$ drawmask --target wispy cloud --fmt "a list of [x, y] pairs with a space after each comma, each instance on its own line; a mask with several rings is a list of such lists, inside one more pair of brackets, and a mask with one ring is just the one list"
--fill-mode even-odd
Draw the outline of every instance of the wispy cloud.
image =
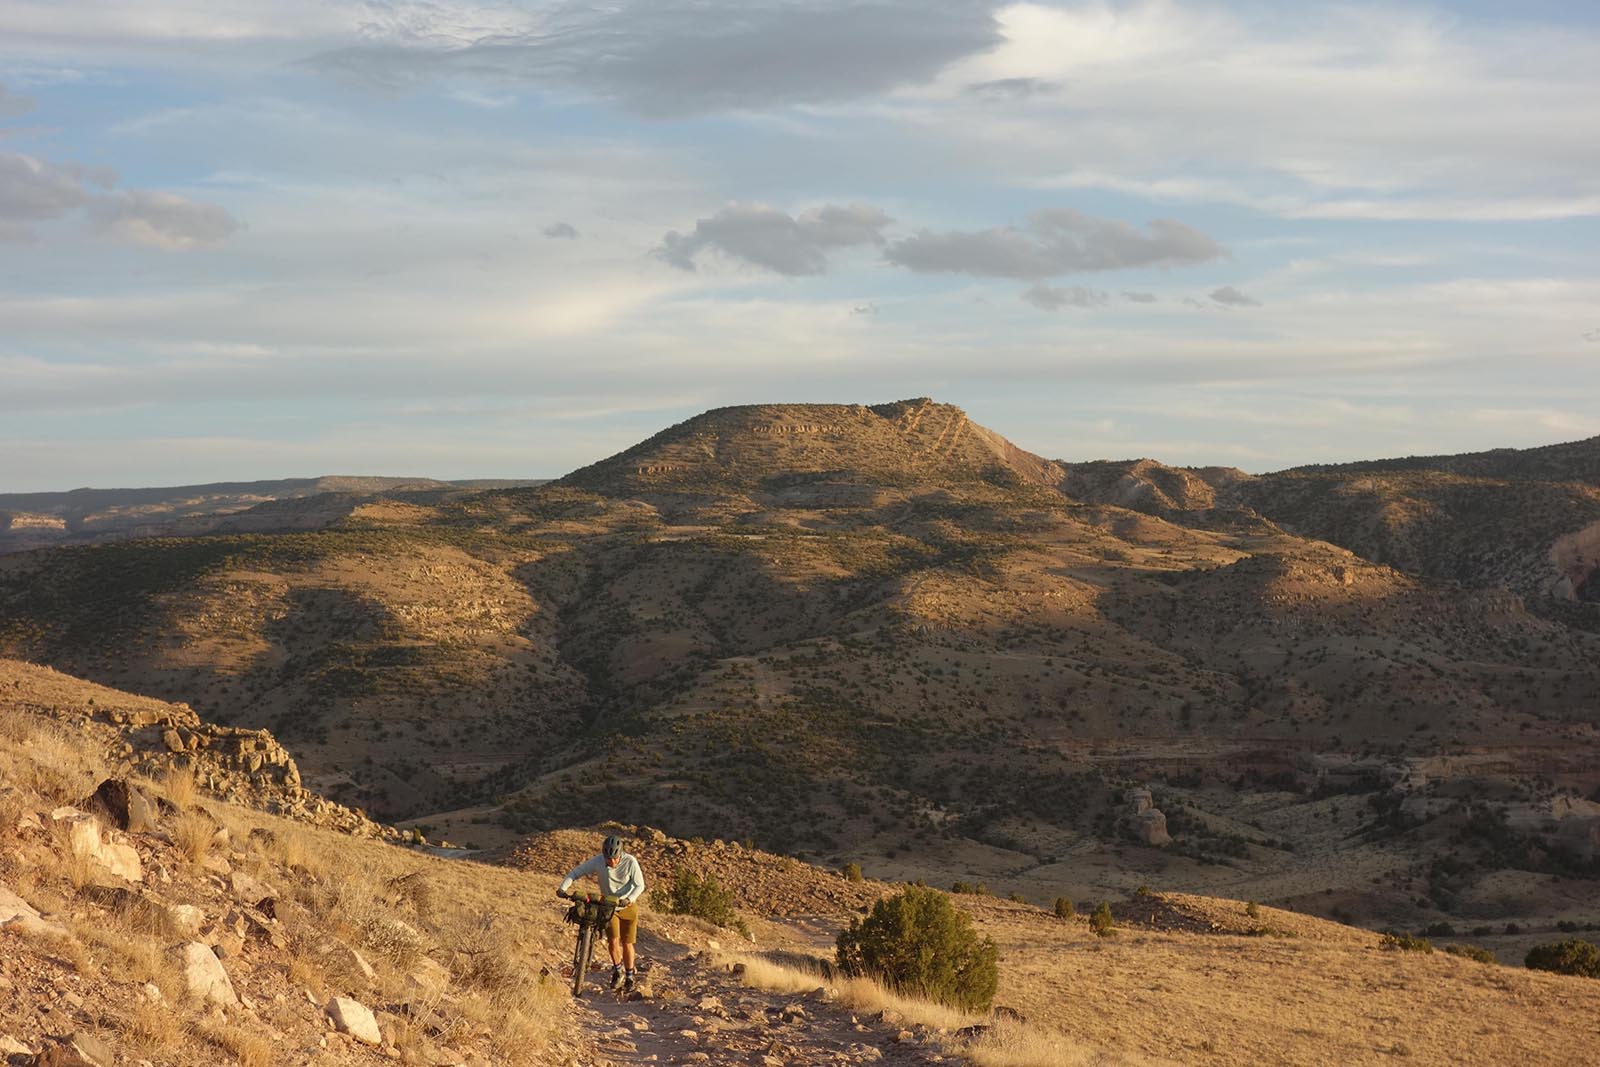
[[1222, 257], [1226, 252], [1214, 239], [1194, 228], [1171, 219], [1156, 219], [1147, 224], [1145, 232], [1126, 222], [1094, 217], [1070, 208], [1051, 208], [1032, 213], [1026, 226], [939, 233], [926, 230], [889, 244], [886, 250], [888, 261], [920, 273], [954, 272], [989, 277], [1040, 279], [1059, 275], [1135, 268], [1193, 265]]
[[1224, 286], [1210, 292], [1210, 299], [1223, 306], [1236, 308], [1261, 306], [1261, 302], [1232, 286]]
[[622, 0], [609, 6], [561, 5], [523, 23], [465, 26], [456, 12], [442, 5], [382, 5], [390, 17], [367, 24], [367, 43], [323, 52], [307, 62], [313, 68], [354, 81], [394, 90], [458, 78], [594, 96], [636, 113], [659, 118], [851, 100], [930, 79], [951, 62], [998, 45], [1002, 37], [987, 0], [950, 0], [932, 5], [906, 0]]
[[1107, 292], [1079, 286], [1060, 288], [1047, 286], [1037, 282], [1021, 295], [1024, 301], [1042, 310], [1057, 311], [1066, 308], [1090, 309], [1104, 307], [1109, 304], [1110, 296]]

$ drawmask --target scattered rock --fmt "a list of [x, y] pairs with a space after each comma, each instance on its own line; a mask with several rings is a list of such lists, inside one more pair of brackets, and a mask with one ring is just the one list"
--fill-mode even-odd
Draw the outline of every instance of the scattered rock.
[[154, 828], [158, 821], [157, 808], [144, 793], [124, 778], [108, 778], [101, 782], [82, 806], [85, 811], [102, 816], [109, 825], [126, 832], [141, 832]]
[[241, 871], [233, 871], [230, 875], [230, 887], [233, 897], [250, 906], [257, 906], [264, 900], [276, 896], [275, 892], [253, 877]]
[[142, 866], [137, 852], [132, 846], [105, 840], [99, 819], [75, 808], [65, 807], [52, 812], [52, 820], [66, 827], [68, 846], [75, 855], [82, 855], [115, 876], [131, 882], [142, 881]]
[[339, 1032], [345, 1033], [361, 1043], [375, 1046], [381, 1044], [382, 1037], [374, 1015], [368, 1008], [357, 1001], [344, 997], [331, 997], [325, 1007], [327, 1015]]
[[228, 976], [216, 955], [210, 947], [200, 942], [188, 942], [175, 950], [187, 989], [191, 995], [204, 1001], [222, 1007], [233, 1007], [238, 1005], [239, 1001]]
[[449, 987], [449, 970], [430, 958], [422, 957], [407, 974], [406, 980], [407, 988], [415, 994], [427, 998], [436, 998], [444, 993]]
[[195, 938], [205, 923], [205, 913], [199, 908], [193, 905], [179, 904], [166, 906], [166, 915], [169, 923], [180, 936]]
[[30, 1048], [6, 1034], [0, 1034], [0, 1056], [31, 1056], [33, 1052]]
[[0, 886], [0, 930], [13, 931], [32, 938], [65, 936], [66, 931], [57, 924], [45, 921], [36, 910], [4, 886]]

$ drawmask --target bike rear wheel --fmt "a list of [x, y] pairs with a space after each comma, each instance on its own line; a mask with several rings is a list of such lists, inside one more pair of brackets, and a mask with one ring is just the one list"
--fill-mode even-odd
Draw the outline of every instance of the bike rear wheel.
[[580, 996], [593, 949], [594, 929], [586, 924], [580, 928], [575, 949], [572, 993], [575, 997]]

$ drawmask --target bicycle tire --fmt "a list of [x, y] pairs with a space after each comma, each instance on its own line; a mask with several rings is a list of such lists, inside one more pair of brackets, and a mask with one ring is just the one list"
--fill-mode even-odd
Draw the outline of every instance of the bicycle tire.
[[579, 932], [575, 949], [572, 992], [574, 997], [581, 996], [583, 984], [593, 947], [593, 928], [585, 923]]

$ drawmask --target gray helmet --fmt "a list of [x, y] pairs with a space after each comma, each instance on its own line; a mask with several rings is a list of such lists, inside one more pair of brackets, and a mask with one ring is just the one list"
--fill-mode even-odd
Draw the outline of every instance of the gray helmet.
[[623, 849], [623, 841], [620, 836], [613, 834], [606, 837], [603, 843], [602, 854], [606, 860], [616, 859], [621, 856]]

